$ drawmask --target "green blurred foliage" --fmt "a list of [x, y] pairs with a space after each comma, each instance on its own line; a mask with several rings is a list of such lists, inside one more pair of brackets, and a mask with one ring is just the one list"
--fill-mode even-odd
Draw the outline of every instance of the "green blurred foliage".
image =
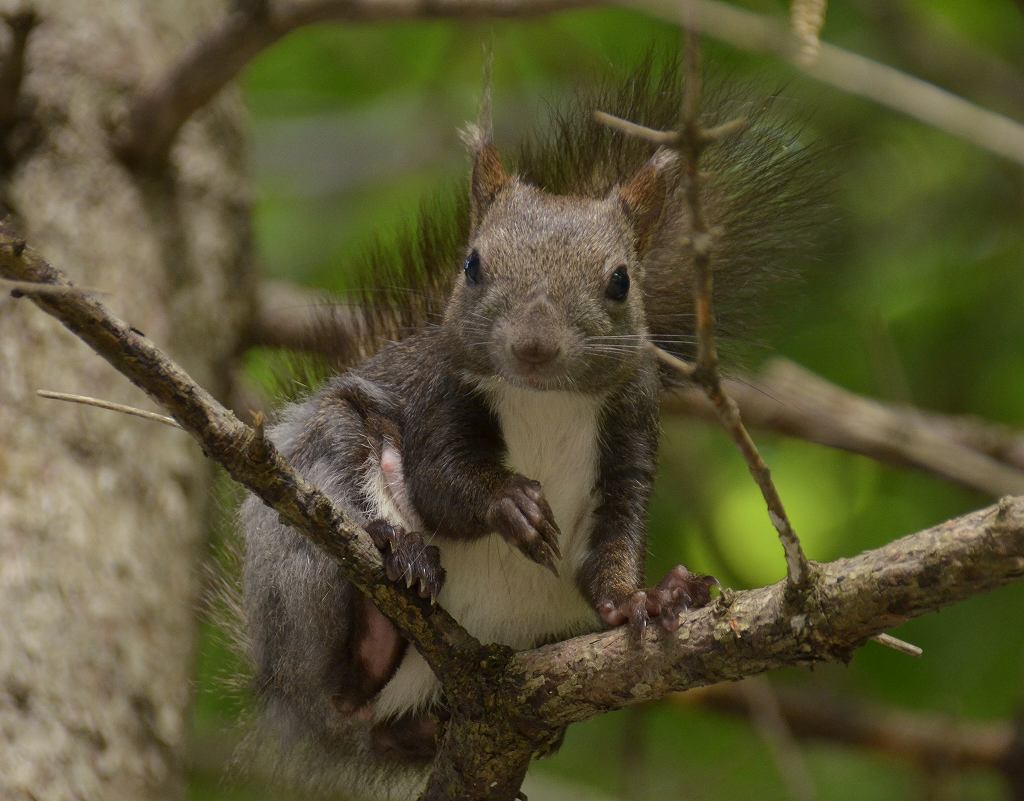
[[[766, 354], [780, 353], [854, 391], [951, 413], [972, 413], [1024, 427], [1024, 180], [1021, 169], [899, 115], [813, 84], [775, 62], [707, 42], [705, 68], [709, 77], [743, 80], [770, 92], [784, 86], [783, 112], [808, 122], [808, 138], [826, 144], [837, 183], [833, 224], [822, 231], [823, 256], [807, 262], [793, 302], [781, 305]], [[597, 73], [627, 69], [645, 53], [674, 46], [676, 30], [637, 13], [605, 9], [560, 14], [536, 21], [324, 26], [298, 32], [264, 53], [243, 77], [252, 118], [251, 170], [255, 184], [257, 253], [262, 274], [316, 287], [345, 288], [347, 263], [373, 238], [392, 234], [427, 192], [463, 177], [466, 166], [455, 129], [475, 114], [483, 42], [494, 42], [497, 138], [511, 145], [561, 92]], [[748, 723], [663, 703], [625, 725], [622, 712], [573, 727], [561, 752], [533, 769], [614, 797], [668, 799], [788, 798], [769, 751]], [[910, 623], [897, 633], [924, 647], [926, 657], [916, 661], [870, 645], [848, 665], [784, 672], [776, 681], [834, 689], [872, 701], [984, 719], [1006, 719], [1022, 711], [1024, 587], [1016, 586]], [[697, 422], [666, 420], [662, 466], [652, 511], [651, 570], [682, 561], [740, 588], [777, 580], [784, 572], [780, 549], [745, 467], [722, 433]], [[821, 560], [857, 553], [986, 503], [988, 499], [931, 477], [799, 442], [757, 436], [810, 557]], [[1024, 95], [999, 96], [977, 71], [942, 62], [948, 48], [996, 68], [1023, 69], [1024, 15], [1007, 2], [845, 0], [830, 3], [825, 38], [939, 82], [952, 74], [955, 90], [1024, 116]], [[803, 749], [821, 799], [926, 798], [925, 777], [903, 763], [832, 745], [812, 744]], [[242, 670], [214, 627], [206, 624], [196, 675], [196, 743], [228, 741], [240, 708], [238, 696], [223, 680]], [[268, 798], [272, 793], [225, 787], [209, 766], [195, 768], [189, 796], [195, 800]], [[998, 799], [1006, 794], [997, 777], [979, 773], [943, 778], [947, 798]], [[933, 37], [931, 50], [903, 48], [907, 31]], [[785, 13], [781, 0], [747, 3], [768, 13]], [[248, 360], [255, 379], [267, 370], [258, 353]]]

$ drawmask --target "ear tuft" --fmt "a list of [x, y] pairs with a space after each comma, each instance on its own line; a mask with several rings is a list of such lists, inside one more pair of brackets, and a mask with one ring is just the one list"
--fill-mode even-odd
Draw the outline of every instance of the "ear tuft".
[[638, 253], [643, 254], [660, 219], [666, 202], [670, 176], [678, 163], [678, 157], [674, 152], [665, 148], [660, 148], [625, 184], [618, 188], [617, 193], [622, 209], [634, 232]]
[[470, 191], [471, 211], [471, 228], [477, 228], [496, 196], [509, 181], [510, 177], [504, 168], [497, 150], [484, 129], [476, 125], [467, 125], [461, 136], [473, 154], [473, 162]]

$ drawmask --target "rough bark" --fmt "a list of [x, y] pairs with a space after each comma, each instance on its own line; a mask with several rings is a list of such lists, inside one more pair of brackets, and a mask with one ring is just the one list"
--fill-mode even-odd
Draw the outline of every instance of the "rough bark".
[[[138, 405], [143, 397], [63, 330], [5, 292], [0, 298], [0, 610], [0, 796], [7, 801], [34, 799], [171, 799], [180, 796], [193, 650], [197, 551], [202, 543], [211, 466], [180, 432], [123, 416], [91, 413], [35, 397], [37, 387], [82, 392]], [[108, 146], [110, 122], [120, 113], [127, 92], [141, 79], [158, 74], [221, 10], [202, 0], [144, 3], [131, 0], [41, 0], [28, 4], [40, 19], [28, 42], [25, 77], [19, 104], [24, 144], [0, 185], [5, 206], [15, 211], [19, 227], [67, 265], [77, 283], [99, 289], [112, 307], [131, 311], [133, 322], [158, 338], [216, 393], [222, 390], [226, 363], [248, 311], [247, 253], [248, 198], [240, 167], [240, 103], [229, 95], [186, 125], [167, 173], [140, 182], [113, 157]]]

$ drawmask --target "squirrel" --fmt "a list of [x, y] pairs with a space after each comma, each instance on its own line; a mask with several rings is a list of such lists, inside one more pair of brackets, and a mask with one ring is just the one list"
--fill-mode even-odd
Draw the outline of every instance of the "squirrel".
[[[678, 67], [646, 64], [617, 85], [579, 93], [554, 119], [551, 131], [524, 144], [514, 171], [506, 170], [485, 117], [465, 135], [473, 161], [468, 196], [422, 220], [400, 254], [378, 254], [370, 263], [375, 287], [400, 286], [382, 304], [379, 293], [367, 296], [367, 337], [342, 346], [341, 362], [356, 361], [382, 339], [392, 340], [303, 399], [285, 407], [268, 434], [290, 462], [365, 528], [380, 549], [387, 576], [442, 604], [474, 637], [523, 649], [605, 627], [676, 626], [680, 611], [707, 603], [714, 580], [678, 566], [652, 586], [644, 580], [647, 510], [656, 468], [659, 390], [668, 382], [646, 342], [686, 356], [693, 345], [691, 281], [681, 167], [674, 153], [600, 127], [590, 117], [596, 108], [663, 130], [677, 125], [682, 91]], [[242, 505], [244, 615], [257, 692], [268, 723], [285, 741], [324, 744], [386, 764], [421, 764], [432, 757], [445, 702], [429, 666], [381, 612], [346, 581], [339, 567], [252, 495]], [[716, 233], [714, 261], [719, 294], [743, 305], [809, 239], [813, 156], [767, 116], [770, 101], [754, 104], [727, 93], [716, 114], [747, 117], [748, 130], [709, 151], [703, 200]]]

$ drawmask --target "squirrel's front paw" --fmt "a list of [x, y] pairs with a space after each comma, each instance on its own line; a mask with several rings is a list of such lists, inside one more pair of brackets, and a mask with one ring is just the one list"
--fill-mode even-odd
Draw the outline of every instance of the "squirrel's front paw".
[[710, 589], [720, 583], [714, 577], [692, 573], [681, 564], [670, 571], [660, 583], [654, 587], [638, 590], [617, 601], [607, 600], [598, 604], [597, 610], [603, 621], [608, 627], [618, 627], [628, 622], [634, 633], [641, 633], [652, 619], [656, 619], [666, 631], [675, 631], [679, 625], [679, 614], [683, 611], [702, 608], [710, 601]]
[[523, 552], [529, 559], [549, 569], [557, 576], [556, 560], [561, 556], [558, 542], [559, 532], [552, 511], [545, 498], [540, 484], [517, 473], [497, 492], [488, 509], [486, 517], [486, 523], [511, 544]]
[[445, 570], [441, 565], [439, 548], [426, 544], [420, 534], [407, 531], [401, 527], [392, 525], [382, 518], [366, 524], [365, 528], [382, 554], [386, 574], [389, 580], [395, 582], [404, 581], [409, 588], [416, 587], [418, 594], [434, 603], [445, 579]]

